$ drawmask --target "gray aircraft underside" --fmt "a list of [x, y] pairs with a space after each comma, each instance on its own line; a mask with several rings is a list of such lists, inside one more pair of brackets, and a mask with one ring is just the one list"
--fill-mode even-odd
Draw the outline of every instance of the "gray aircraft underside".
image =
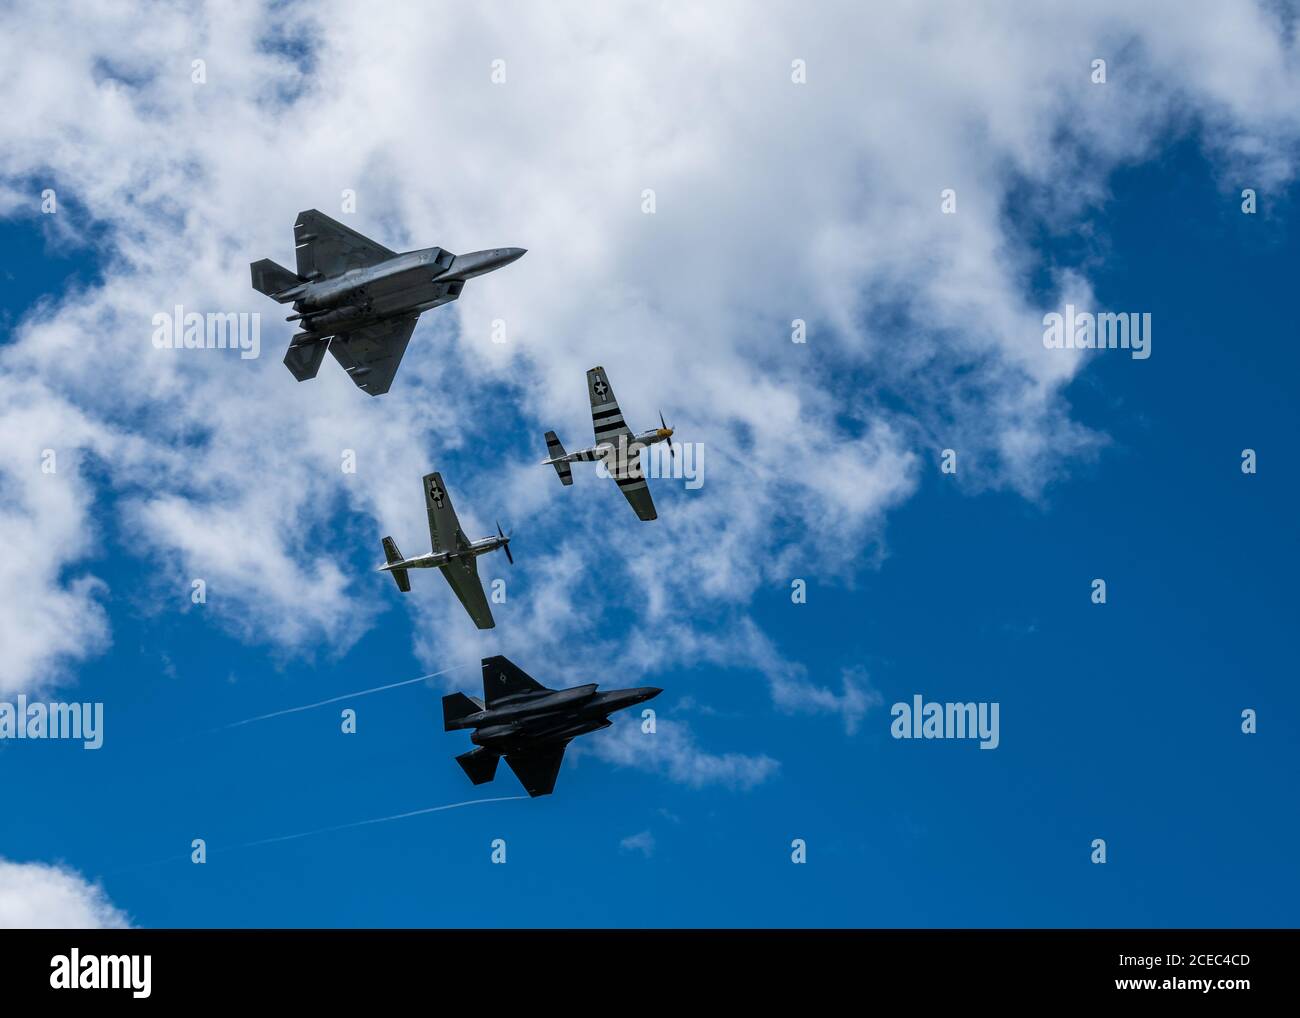
[[299, 381], [315, 378], [327, 348], [359, 388], [373, 396], [388, 392], [421, 312], [457, 300], [467, 280], [509, 264], [526, 253], [522, 248], [499, 248], [458, 255], [437, 247], [398, 254], [314, 209], [300, 213], [295, 224], [296, 274], [267, 258], [251, 264], [252, 287], [280, 303], [293, 303], [295, 313], [286, 320], [299, 322], [301, 331], [292, 338], [284, 363]]
[[473, 698], [459, 692], [443, 697], [444, 731], [472, 729], [471, 740], [477, 748], [455, 758], [475, 785], [493, 781], [502, 756], [532, 798], [552, 793], [567, 746], [574, 737], [610, 727], [609, 714], [645, 702], [662, 692], [658, 687], [644, 687], [598, 692], [594, 683], [561, 690], [547, 689], [503, 656], [482, 659], [483, 699]]

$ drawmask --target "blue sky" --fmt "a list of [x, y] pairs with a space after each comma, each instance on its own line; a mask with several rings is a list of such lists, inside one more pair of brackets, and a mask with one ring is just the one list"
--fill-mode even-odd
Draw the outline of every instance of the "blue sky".
[[[387, 583], [372, 583], [389, 611], [341, 660], [278, 665], [179, 607], [133, 605], [152, 569], [108, 528], [96, 567], [112, 588], [113, 650], [80, 669], [77, 697], [107, 701], [109, 741], [95, 754], [62, 744], [4, 746], [9, 782], [3, 852], [11, 858], [57, 859], [97, 879], [137, 923], [153, 926], [292, 925], [1289, 925], [1297, 912], [1293, 867], [1297, 694], [1289, 677], [1296, 482], [1285, 457], [1298, 432], [1292, 385], [1299, 367], [1286, 291], [1299, 244], [1285, 214], [1295, 194], [1270, 195], [1254, 220], [1214, 183], [1196, 147], [1186, 143], [1161, 162], [1116, 175], [1113, 198], [1091, 223], [1108, 248], [1095, 288], [1105, 307], [1151, 309], [1155, 352], [1146, 363], [1102, 352], [1067, 391], [1079, 419], [1109, 435], [1110, 446], [1034, 504], [1008, 493], [962, 494], [935, 471], [889, 523], [884, 567], [854, 569], [853, 588], [813, 583], [804, 607], [777, 586], [756, 597], [755, 617], [786, 655], [817, 670], [865, 666], [885, 699], [854, 735], [828, 729], [825, 719], [775, 713], [748, 673], [718, 668], [676, 669], [656, 676], [665, 717], [687, 695], [717, 711], [696, 720], [697, 734], [716, 750], [760, 747], [781, 761], [779, 776], [748, 792], [688, 788], [584, 756], [567, 764], [553, 798], [491, 804], [224, 853], [222, 847], [478, 797], [452, 760], [464, 738], [440, 732], [438, 695], [421, 685], [357, 699], [359, 734], [340, 736], [337, 705], [209, 735], [206, 727], [423, 674]], [[971, 743], [908, 743], [889, 738], [887, 705], [920, 692], [932, 699], [1000, 701], [1002, 746], [982, 753]], [[58, 295], [71, 276], [94, 277], [93, 254], [59, 257], [29, 220], [5, 223], [6, 313], [18, 318], [41, 294]], [[183, 858], [191, 836], [205, 836], [215, 854], [202, 868]], [[1238, 467], [1242, 447], [1258, 449], [1261, 472], [1249, 478]], [[623, 838], [650, 830], [652, 854], [619, 848]], [[1259, 710], [1259, 735], [1240, 734], [1239, 712]], [[1089, 603], [1092, 577], [1108, 580], [1108, 604]], [[1089, 864], [1092, 838], [1107, 839], [1109, 863]], [[807, 839], [809, 864], [790, 863], [791, 838]], [[508, 864], [489, 863], [492, 839], [507, 840]], [[517, 794], [505, 771], [487, 794]], [[661, 497], [666, 531], [680, 492]], [[444, 597], [437, 584], [417, 584], [416, 597]], [[518, 661], [547, 681], [546, 660]], [[471, 692], [479, 679], [472, 667], [458, 676]], [[95, 516], [111, 522], [115, 506], [105, 499]]]
[[[1293, 19], [1285, 5], [1204, 4], [1195, 18], [1109, 0], [1040, 17], [892, 8], [889, 18], [780, 3], [645, 14], [568, 5], [503, 21], [484, 6], [449, 24], [416, 7], [399, 33], [343, 6], [280, 4], [271, 37], [255, 0], [206, 13], [102, 11], [73, 40], [41, 9], [0, 15], [0, 55], [29, 97], [0, 129], [0, 701], [23, 694], [106, 704], [105, 746], [1, 741], [0, 925], [286, 926], [1294, 926], [1298, 699], [1292, 669], [1297, 360], [1292, 306], [1300, 122]], [[314, 206], [393, 248], [526, 246], [526, 256], [421, 321], [391, 393], [368, 399], [330, 363], [298, 385], [278, 363], [293, 328], [247, 283], [250, 260], [291, 262], [294, 213]], [[479, 691], [479, 657], [502, 652], [547, 685], [661, 686], [656, 736], [626, 723], [575, 743], [553, 794], [361, 823], [521, 791], [510, 771], [475, 789], [453, 760], [469, 740], [441, 730], [441, 694]], [[704, 486], [652, 480], [660, 520], [639, 525], [612, 485], [586, 470], [566, 489], [539, 462], [549, 427], [573, 450], [590, 434], [582, 371], [603, 364], [635, 429], [665, 417], [705, 454]], [[438, 576], [416, 575], [409, 596], [374, 571], [384, 533], [414, 556], [429, 540], [416, 481], [440, 469], [470, 536], [513, 529], [516, 566], [492, 555], [481, 570], [509, 584], [494, 632], [478, 634]], [[150, 318], [174, 307], [262, 313], [262, 356], [152, 350]], [[1041, 317], [1065, 306], [1152, 315], [1152, 357], [1044, 350]], [[911, 699], [998, 703], [1000, 744], [891, 738], [891, 706]], [[342, 702], [235, 727], [233, 722], [337, 697]], [[43, 37], [62, 54], [58, 67], [28, 58]], [[5, 17], [21, 20], [28, 43], [6, 44]], [[436, 672], [438, 677], [367, 696], [358, 692]], [[57, 215], [37, 212], [45, 187], [59, 192]], [[942, 449], [958, 450], [957, 476], [940, 472]], [[189, 863], [191, 839], [206, 839], [208, 863]], [[1109, 81], [1089, 80], [1096, 55], [1109, 58]], [[358, 733], [340, 733], [342, 708], [358, 711]], [[39, 471], [43, 449], [59, 451], [57, 475]], [[189, 603], [193, 578], [207, 581], [207, 604]], [[1241, 213], [1245, 187], [1258, 190], [1258, 214]]]

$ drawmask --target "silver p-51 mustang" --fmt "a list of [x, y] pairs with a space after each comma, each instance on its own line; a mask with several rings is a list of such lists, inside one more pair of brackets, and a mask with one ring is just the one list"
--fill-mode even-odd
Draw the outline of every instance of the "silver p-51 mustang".
[[502, 532], [499, 523], [496, 535], [471, 542], [463, 532], [440, 474], [436, 471], [422, 478], [432, 547], [432, 553], [408, 559], [404, 559], [390, 535], [381, 539], [387, 562], [377, 569], [392, 573], [400, 592], [410, 592], [409, 569], [440, 568], [455, 593], [479, 629], [493, 629], [495, 623], [477, 571], [476, 560], [478, 556], [500, 549], [504, 550], [508, 559], [513, 565], [513, 558], [509, 548], [511, 538]]

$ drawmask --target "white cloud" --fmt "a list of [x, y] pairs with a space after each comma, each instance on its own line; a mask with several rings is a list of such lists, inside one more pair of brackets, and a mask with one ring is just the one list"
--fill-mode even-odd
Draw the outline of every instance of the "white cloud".
[[576, 756], [591, 755], [610, 763], [660, 774], [675, 782], [694, 788], [717, 786], [742, 791], [748, 790], [773, 777], [779, 768], [779, 762], [765, 754], [711, 753], [701, 748], [690, 726], [684, 722], [669, 720], [661, 717], [657, 721], [655, 734], [642, 733], [640, 724], [625, 719], [617, 720], [611, 728], [594, 736], [587, 742], [576, 742], [571, 751]]
[[620, 841], [620, 848], [627, 852], [640, 852], [647, 859], [653, 855], [656, 843], [652, 832], [646, 830], [624, 838]]
[[86, 880], [76, 872], [65, 867], [34, 863], [19, 863], [0, 858], [0, 929], [61, 929], [124, 928], [130, 925], [126, 916], [111, 903], [101, 887]]
[[0, 614], [0, 694], [10, 692], [27, 680], [42, 685], [64, 676], [69, 664], [95, 655], [108, 647], [110, 636], [104, 604], [106, 585], [87, 571], [98, 537], [90, 510], [95, 490], [87, 481], [78, 451], [56, 442], [54, 435], [72, 433], [89, 453], [108, 446], [76, 409], [43, 389], [27, 391], [0, 375], [0, 475], [6, 481], [0, 491], [0, 529], [5, 549], [0, 558], [0, 592], [5, 608]]
[[[799, 574], [838, 584], [886, 556], [884, 523], [946, 446], [960, 449], [963, 486], [1012, 488], [1030, 498], [1105, 440], [1072, 421], [1060, 391], [1084, 362], [1041, 347], [1041, 308], [1027, 281], [1041, 268], [1012, 226], [1017, 212], [1068, 230], [1106, 197], [1109, 173], [1195, 125], [1226, 176], [1264, 186], [1291, 178], [1300, 123], [1294, 43], [1268, 11], [1249, 3], [1028, 3], [997, 8], [715, 3], [706, 8], [573, 4], [466, 7], [451, 21], [418, 4], [379, 18], [354, 5], [222, 3], [201, 11], [28, 2], [0, 11], [0, 94], [17, 97], [0, 126], [0, 212], [33, 215], [44, 185], [61, 194], [51, 242], [95, 236], [104, 279], [35, 314], [0, 351], [5, 443], [0, 444], [0, 527], [19, 553], [0, 562], [5, 658], [0, 690], [53, 684], [112, 640], [94, 553], [108, 531], [155, 564], [160, 611], [185, 607], [192, 578], [207, 579], [211, 620], [285, 655], [345, 652], [375, 620], [392, 584], [357, 567], [379, 559], [378, 536], [389, 532], [411, 554], [426, 541], [418, 477], [461, 456], [447, 478], [467, 528], [486, 535], [498, 515], [514, 524], [519, 568], [507, 573], [510, 596], [496, 633], [478, 634], [434, 576], [404, 600], [429, 663], [506, 649], [525, 667], [543, 659], [575, 681], [614, 660], [641, 672], [700, 662], [763, 674], [779, 708], [834, 711], [851, 731], [871, 701], [847, 676], [839, 692], [811, 682], [747, 617], [752, 597]], [[335, 216], [344, 187], [358, 191], [357, 228], [392, 246], [528, 247], [521, 262], [471, 283], [459, 304], [424, 317], [391, 394], [371, 401], [327, 362], [316, 381], [297, 385], [278, 362], [292, 328], [249, 285], [247, 263], [264, 256], [291, 263], [293, 215], [313, 205]], [[639, 525], [610, 484], [585, 473], [567, 490], [540, 466], [542, 429], [553, 426], [572, 448], [590, 434], [581, 372], [604, 363], [634, 425], [666, 412], [682, 440], [706, 443], [706, 486], [692, 494], [655, 482], [662, 520]], [[261, 311], [263, 358], [151, 349], [151, 315], [179, 303], [192, 310]], [[1090, 302], [1089, 278], [1058, 270], [1049, 304]], [[45, 447], [74, 465], [51, 484], [38, 470]], [[1087, 80], [1093, 57], [1109, 60], [1106, 86]], [[731, 772], [704, 764], [667, 768], [676, 776]], [[957, 190], [958, 215], [940, 215], [939, 192]], [[807, 345], [788, 341], [793, 318], [809, 322]], [[808, 84], [790, 83], [791, 59], [808, 61]], [[507, 322], [509, 343], [489, 342], [492, 320]], [[658, 213], [640, 213], [642, 189], [656, 190]], [[193, 58], [207, 61], [207, 85], [190, 81]], [[507, 84], [490, 82], [491, 60], [506, 60]], [[356, 451], [357, 475], [339, 469], [344, 449]], [[122, 512], [110, 519], [95, 511], [109, 497]]]
[[837, 693], [825, 687], [815, 685], [808, 680], [802, 666], [790, 666], [772, 678], [772, 693], [775, 704], [791, 713], [808, 713], [827, 712], [841, 714], [846, 734], [852, 735], [857, 732], [864, 717], [873, 708], [883, 704], [883, 695], [872, 686], [864, 669], [856, 667], [842, 669], [840, 678], [841, 692]]

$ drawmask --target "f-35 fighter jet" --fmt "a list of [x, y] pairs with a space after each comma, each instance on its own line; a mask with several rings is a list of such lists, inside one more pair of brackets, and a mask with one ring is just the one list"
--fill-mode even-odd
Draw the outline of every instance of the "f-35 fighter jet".
[[510, 538], [497, 525], [497, 535], [471, 542], [463, 532], [440, 474], [436, 471], [422, 478], [432, 546], [432, 553], [409, 559], [404, 558], [390, 536], [381, 539], [387, 563], [377, 568], [392, 574], [400, 591], [409, 593], [410, 585], [408, 570], [438, 567], [479, 629], [493, 629], [495, 623], [475, 565], [477, 556], [500, 549], [505, 551], [508, 561], [513, 565], [513, 558], [509, 548]]
[[673, 429], [667, 426], [661, 413], [661, 426], [635, 435], [626, 424], [603, 367], [597, 366], [586, 372], [596, 441], [593, 447], [567, 454], [554, 431], [545, 432], [549, 457], [542, 461], [542, 465], [553, 465], [563, 485], [568, 486], [573, 484], [571, 464], [575, 462], [601, 460], [641, 520], [655, 520], [658, 516], [640, 464], [640, 452], [643, 447], [666, 440], [671, 453]]
[[294, 336], [283, 361], [298, 381], [313, 379], [317, 374], [327, 347], [359, 388], [373, 396], [388, 392], [420, 313], [458, 299], [466, 281], [515, 261], [526, 252], [520, 248], [499, 248], [458, 255], [437, 247], [398, 254], [313, 209], [300, 213], [294, 226], [297, 270], [296, 274], [267, 258], [251, 264], [252, 287], [280, 303], [293, 302], [295, 313], [286, 320], [300, 322], [302, 331]]
[[483, 700], [457, 692], [443, 698], [445, 731], [472, 728], [471, 740], [477, 748], [456, 758], [475, 786], [494, 780], [499, 759], [503, 757], [532, 798], [552, 793], [567, 744], [575, 737], [611, 726], [610, 713], [648, 701], [663, 691], [653, 686], [596, 693], [597, 683], [560, 690], [547, 689], [503, 656], [482, 659]]

